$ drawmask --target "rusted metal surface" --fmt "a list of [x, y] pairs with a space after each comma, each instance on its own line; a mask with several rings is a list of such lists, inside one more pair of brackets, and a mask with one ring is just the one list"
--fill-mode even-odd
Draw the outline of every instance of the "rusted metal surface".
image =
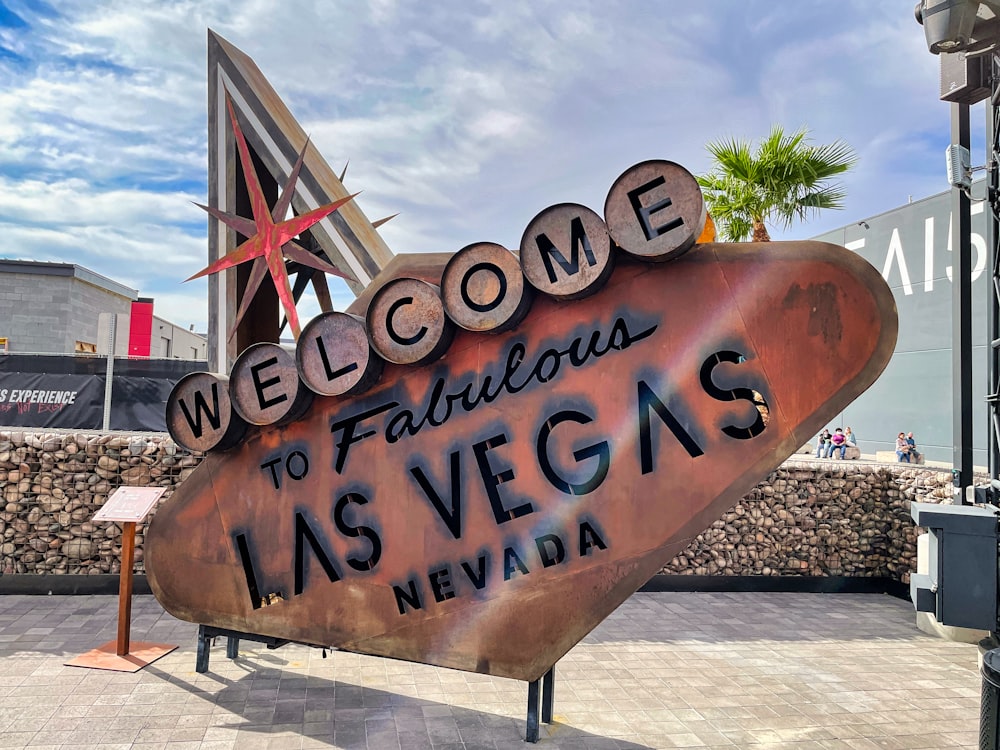
[[326, 396], [353, 395], [361, 393], [373, 386], [379, 380], [385, 361], [371, 348], [363, 318], [345, 313], [331, 312], [316, 317], [304, 328], [296, 354], [296, 365], [302, 381], [315, 393]]
[[259, 343], [247, 348], [236, 360], [230, 378], [230, 397], [234, 409], [247, 422], [254, 425], [270, 425], [298, 419], [312, 403], [313, 393], [298, 377], [294, 349], [271, 343]]
[[595, 292], [601, 288], [612, 272], [614, 258], [611, 239], [603, 219], [587, 207], [577, 204], [563, 203], [544, 209], [530, 221], [523, 234], [520, 244], [520, 260], [524, 275], [535, 288], [546, 294], [564, 300], [579, 299]]
[[384, 360], [398, 364], [419, 364], [429, 362], [441, 356], [451, 343], [454, 333], [454, 326], [445, 314], [438, 287], [419, 279], [401, 278], [387, 283], [376, 292], [367, 311], [366, 323], [372, 345]]
[[166, 408], [166, 422], [169, 434], [176, 443], [189, 450], [196, 451], [226, 450], [241, 442], [246, 432], [248, 423], [232, 410], [229, 392], [229, 377], [216, 374], [199, 372], [186, 375], [176, 383], [168, 398]]
[[701, 190], [694, 176], [678, 163], [662, 160], [650, 160], [635, 165], [627, 170], [613, 183], [605, 202], [605, 219], [610, 233], [623, 250], [644, 260], [665, 261], [677, 257], [692, 247], [705, 228], [707, 214]]
[[[379, 383], [361, 396], [318, 398], [302, 420], [256, 431], [231, 452], [211, 454], [159, 510], [146, 533], [147, 578], [160, 603], [176, 617], [214, 626], [525, 680], [535, 680], [675, 554], [871, 384], [892, 356], [897, 326], [893, 297], [879, 273], [858, 256], [822, 242], [700, 245], [667, 264], [622, 260], [606, 285], [590, 298], [569, 303], [539, 296], [519, 328], [493, 337], [461, 330], [444, 358], [423, 366], [387, 366]], [[752, 401], [755, 391], [768, 402], [766, 427]]]
[[442, 279], [442, 297], [447, 314], [456, 324], [467, 330], [482, 332], [501, 332], [515, 328], [528, 312], [534, 292], [526, 283], [517, 257], [507, 249], [495, 243], [479, 242], [465, 247], [456, 253], [446, 266]]

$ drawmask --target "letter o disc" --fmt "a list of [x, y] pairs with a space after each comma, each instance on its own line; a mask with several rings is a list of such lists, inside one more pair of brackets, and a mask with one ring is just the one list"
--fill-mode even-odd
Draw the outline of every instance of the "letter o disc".
[[459, 250], [448, 262], [441, 277], [442, 297], [446, 313], [459, 326], [469, 331], [499, 333], [516, 327], [530, 308], [533, 289], [526, 284], [518, 258], [507, 249], [495, 243], [482, 242], [469, 245]]
[[292, 421], [302, 416], [311, 403], [313, 394], [299, 379], [294, 357], [293, 350], [273, 343], [264, 342], [251, 345], [240, 354], [233, 366], [230, 379], [230, 394], [235, 411], [249, 423], [257, 425], [269, 425]]
[[609, 191], [605, 205], [605, 217], [610, 234], [619, 247], [629, 254], [642, 260], [665, 261], [678, 257], [692, 247], [703, 232], [707, 216], [703, 195], [695, 177], [683, 167], [670, 161], [650, 160], [632, 166], [617, 179]]
[[371, 347], [363, 319], [343, 312], [328, 312], [315, 317], [301, 332], [296, 350], [296, 362], [299, 375], [306, 386], [316, 393], [325, 396], [354, 395], [366, 391], [377, 382], [382, 371], [384, 362]]
[[598, 291], [613, 271], [613, 260], [611, 239], [604, 221], [593, 211], [581, 205], [566, 203], [555, 205], [545, 209], [533, 218], [525, 230], [520, 243], [520, 259], [524, 275], [534, 288], [555, 298], [568, 300], [585, 297]]
[[169, 434], [175, 443], [190, 451], [222, 451], [233, 447], [241, 442], [247, 430], [247, 424], [232, 408], [229, 392], [229, 380], [226, 376], [205, 372], [194, 372], [184, 376], [175, 384], [168, 397], [166, 407], [166, 423]]
[[454, 336], [454, 326], [445, 314], [438, 287], [414, 278], [400, 278], [389, 282], [375, 293], [367, 311], [366, 321], [372, 346], [385, 360], [398, 364], [422, 364], [435, 360], [446, 351]]

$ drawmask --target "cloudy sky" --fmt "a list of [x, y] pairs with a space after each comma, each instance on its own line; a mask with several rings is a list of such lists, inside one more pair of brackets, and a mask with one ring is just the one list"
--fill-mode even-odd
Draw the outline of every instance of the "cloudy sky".
[[[351, 160], [345, 183], [370, 219], [401, 213], [381, 230], [391, 250], [401, 252], [454, 251], [475, 240], [516, 247], [527, 221], [548, 205], [571, 200], [601, 211], [609, 185], [626, 167], [648, 158], [673, 159], [697, 174], [708, 168], [705, 142], [722, 137], [760, 138], [774, 125], [810, 128], [815, 143], [844, 139], [859, 153], [859, 165], [846, 179], [847, 207], [775, 236], [802, 239], [946, 189], [943, 152], [949, 141], [949, 106], [938, 100], [938, 59], [928, 53], [910, 0], [656, 0], [614, 2], [331, 0], [325, 2], [233, 0], [0, 0], [0, 257], [78, 263], [155, 298], [157, 315], [204, 331], [207, 317], [205, 283], [181, 281], [207, 264], [207, 218], [191, 201], [207, 201], [206, 33], [210, 27], [252, 57], [336, 171]], [[973, 134], [982, 133], [981, 106], [973, 114]], [[341, 286], [338, 308], [351, 299]]]

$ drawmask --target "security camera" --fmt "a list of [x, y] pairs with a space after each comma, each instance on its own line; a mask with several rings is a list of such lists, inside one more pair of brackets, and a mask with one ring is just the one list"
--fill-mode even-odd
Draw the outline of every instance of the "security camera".
[[929, 51], [934, 54], [982, 50], [1000, 41], [1000, 0], [919, 0], [914, 11], [917, 22], [923, 25]]

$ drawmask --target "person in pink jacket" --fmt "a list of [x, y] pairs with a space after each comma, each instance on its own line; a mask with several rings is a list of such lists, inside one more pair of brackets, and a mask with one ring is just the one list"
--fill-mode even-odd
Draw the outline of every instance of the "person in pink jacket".
[[[841, 427], [837, 427], [830, 438], [831, 444], [830, 456], [844, 460], [847, 446], [847, 439]], [[834, 455], [839, 451], [839, 456]]]

